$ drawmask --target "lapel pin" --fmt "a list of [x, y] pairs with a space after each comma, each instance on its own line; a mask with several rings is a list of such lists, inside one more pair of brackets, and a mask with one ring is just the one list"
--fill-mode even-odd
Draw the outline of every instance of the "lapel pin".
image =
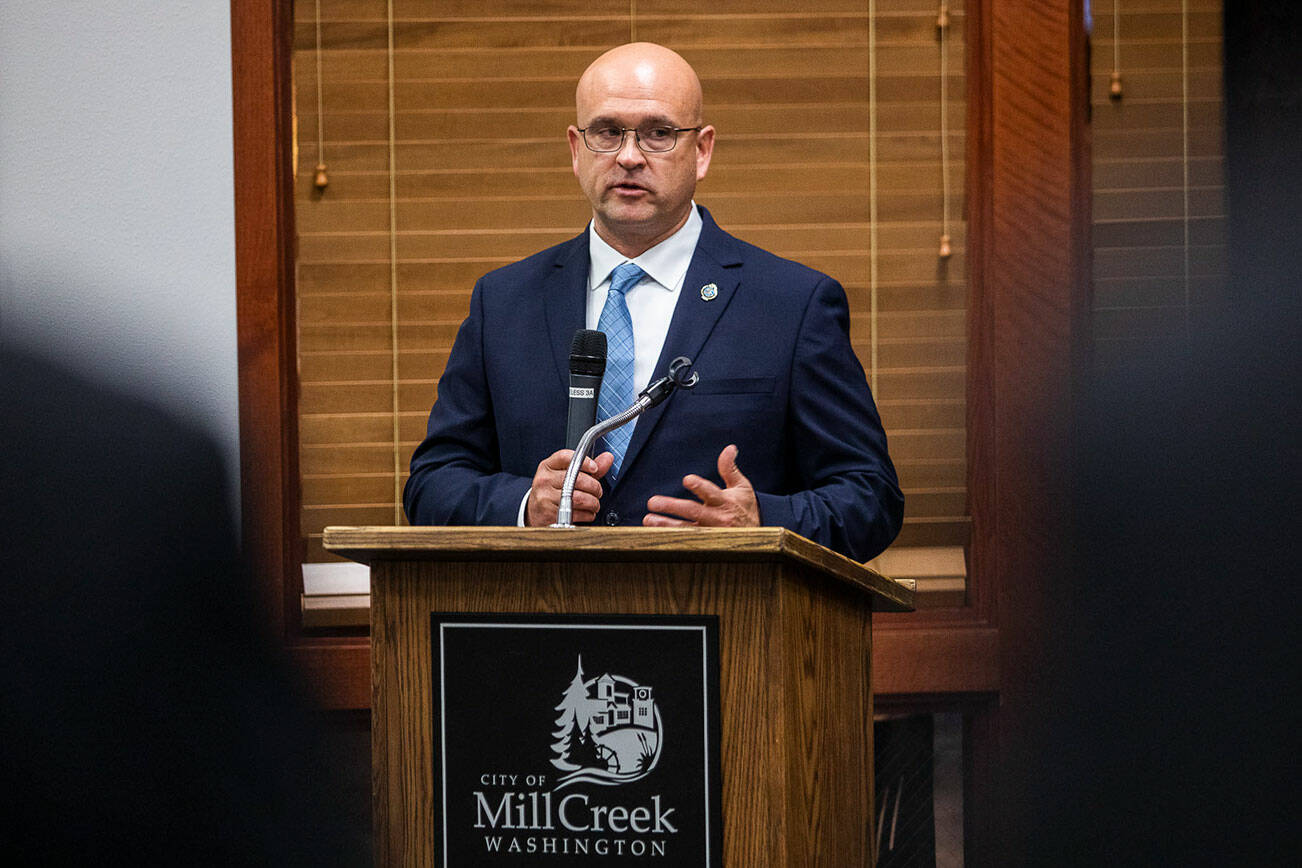
[[718, 294], [718, 289], [715, 283], [709, 283], [701, 287], [700, 295], [703, 300], [708, 302], [716, 298]]

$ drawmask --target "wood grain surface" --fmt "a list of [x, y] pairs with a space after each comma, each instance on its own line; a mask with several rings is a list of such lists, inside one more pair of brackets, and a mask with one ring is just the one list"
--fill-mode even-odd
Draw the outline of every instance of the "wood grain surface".
[[913, 589], [785, 529], [772, 527], [736, 529], [720, 528], [554, 528], [377, 526], [373, 527], [326, 527], [324, 534], [326, 549], [354, 560], [372, 565], [385, 560], [539, 560], [566, 562], [583, 560], [602, 561], [682, 560], [687, 557], [703, 561], [786, 561], [818, 569], [830, 579], [838, 580], [869, 594], [878, 611], [910, 611], [913, 605]]
[[430, 613], [435, 611], [714, 615], [719, 617], [724, 858], [726, 866], [845, 866], [870, 864], [872, 801], [871, 695], [869, 687], [871, 597], [852, 583], [827, 579], [816, 569], [793, 558], [732, 561], [700, 560], [686, 547], [677, 559], [537, 559], [496, 561], [478, 557], [462, 560], [376, 558], [373, 565], [372, 638], [373, 642], [372, 749], [377, 865], [433, 865], [435, 812]]

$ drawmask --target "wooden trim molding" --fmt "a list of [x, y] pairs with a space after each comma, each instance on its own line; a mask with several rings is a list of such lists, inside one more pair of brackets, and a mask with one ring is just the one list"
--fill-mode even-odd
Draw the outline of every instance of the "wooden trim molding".
[[369, 709], [369, 641], [364, 637], [304, 637], [299, 602], [303, 553], [299, 541], [297, 389], [294, 306], [294, 231], [291, 114], [292, 4], [275, 0], [231, 0], [236, 255], [243, 558], [265, 594], [267, 616], [319, 701], [329, 709]]
[[971, 196], [979, 212], [979, 307], [974, 328], [970, 427], [973, 530], [970, 559], [981, 610], [997, 630], [998, 701], [983, 708], [968, 726], [969, 792], [964, 796], [967, 864], [996, 865], [1016, 862], [1015, 843], [1024, 839], [1017, 812], [1017, 782], [1035, 774], [1019, 747], [1039, 711], [1046, 596], [1052, 592], [1047, 582], [1063, 559], [1070, 512], [1070, 465], [1073, 407], [1087, 324], [1090, 208], [1087, 68], [1083, 0], [980, 0], [980, 61], [988, 66], [989, 91], [981, 131], [983, 151]]
[[874, 630], [872, 651], [875, 695], [889, 701], [895, 695], [995, 693], [999, 685], [998, 658], [998, 633], [993, 627], [959, 626], [915, 629]]
[[308, 693], [321, 708], [345, 710], [369, 710], [371, 703], [370, 664], [369, 640], [348, 639], [340, 641], [301, 642], [291, 648], [293, 658], [301, 677], [305, 680]]
[[245, 561], [267, 592], [266, 605], [277, 632], [286, 632], [292, 606], [285, 595], [294, 568], [291, 545], [296, 518], [297, 458], [292, 302], [293, 208], [288, 148], [290, 137], [288, 50], [290, 4], [259, 0], [231, 0], [234, 143], [236, 274], [243, 552]]

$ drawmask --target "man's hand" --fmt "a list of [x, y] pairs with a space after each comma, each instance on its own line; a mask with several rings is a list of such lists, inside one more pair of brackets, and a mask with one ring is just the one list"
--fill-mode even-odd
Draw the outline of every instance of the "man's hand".
[[[556, 521], [566, 471], [574, 450], [562, 449], [549, 456], [539, 464], [529, 493], [525, 517], [526, 526], [548, 526]], [[572, 519], [574, 523], [593, 522], [600, 507], [601, 486], [598, 481], [609, 471], [614, 459], [610, 452], [604, 452], [595, 458], [586, 457], [575, 483], [572, 506]]]
[[721, 489], [710, 481], [693, 474], [684, 477], [682, 485], [700, 501], [656, 495], [650, 498], [647, 503], [648, 513], [642, 521], [645, 526], [666, 527], [691, 526], [751, 527], [760, 525], [758, 504], [752, 485], [735, 463], [739, 451], [735, 445], [729, 445], [720, 453], [717, 464], [719, 473], [726, 487]]

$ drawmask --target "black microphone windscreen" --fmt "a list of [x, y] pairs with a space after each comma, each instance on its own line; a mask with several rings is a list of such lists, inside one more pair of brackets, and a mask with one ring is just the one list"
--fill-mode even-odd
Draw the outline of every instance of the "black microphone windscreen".
[[602, 376], [606, 365], [607, 353], [607, 337], [605, 333], [597, 330], [579, 329], [575, 333], [572, 341], [570, 359], [570, 373], [593, 376]]

